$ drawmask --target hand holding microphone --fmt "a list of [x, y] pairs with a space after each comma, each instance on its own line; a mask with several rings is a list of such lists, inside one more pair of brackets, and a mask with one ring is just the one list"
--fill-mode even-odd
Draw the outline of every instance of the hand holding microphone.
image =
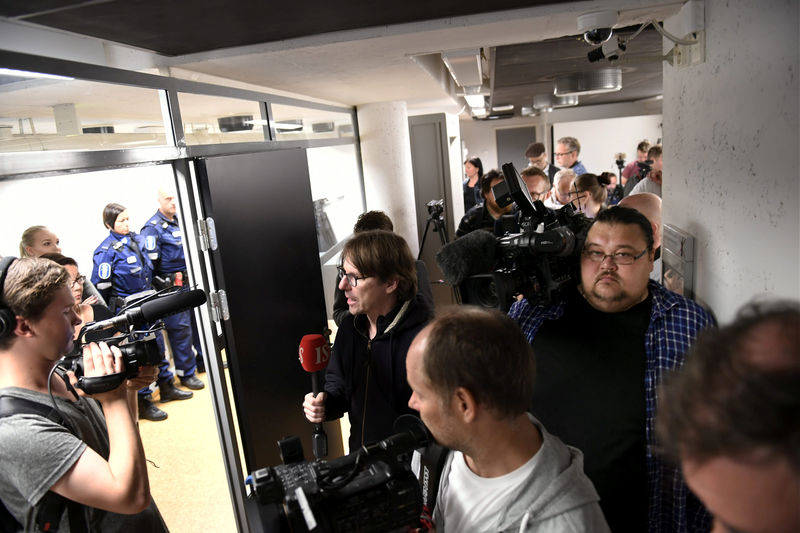
[[315, 457], [319, 459], [327, 455], [327, 437], [322, 426], [325, 416], [325, 405], [326, 393], [320, 392], [319, 373], [325, 369], [330, 358], [330, 345], [325, 336], [317, 334], [303, 336], [298, 352], [300, 361], [304, 369], [312, 374], [312, 393], [306, 394], [303, 405], [304, 413], [307, 419], [316, 425], [312, 437], [312, 446]]

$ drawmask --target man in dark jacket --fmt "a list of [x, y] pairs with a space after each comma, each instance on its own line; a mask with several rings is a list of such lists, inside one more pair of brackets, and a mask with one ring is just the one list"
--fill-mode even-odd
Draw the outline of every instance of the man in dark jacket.
[[351, 423], [350, 450], [355, 450], [364, 444], [382, 439], [394, 433], [393, 424], [398, 415], [415, 412], [407, 406], [411, 393], [406, 378], [406, 354], [413, 339], [429, 320], [432, 310], [424, 298], [418, 295], [415, 261], [403, 237], [387, 231], [376, 230], [356, 234], [346, 244], [342, 253], [341, 279], [339, 286], [345, 293], [350, 314], [343, 321], [337, 333], [332, 355], [327, 371], [324, 390], [315, 397], [312, 393], [307, 394], [303, 405], [306, 418], [315, 423], [338, 418], [347, 412]]

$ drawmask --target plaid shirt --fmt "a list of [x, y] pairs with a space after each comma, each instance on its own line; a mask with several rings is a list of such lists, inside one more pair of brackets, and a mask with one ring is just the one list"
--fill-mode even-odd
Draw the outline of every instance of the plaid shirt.
[[[699, 332], [707, 327], [717, 326], [712, 316], [696, 303], [668, 290], [651, 280], [648, 286], [652, 299], [652, 306], [650, 323], [645, 335], [645, 350], [647, 357], [645, 379], [647, 465], [649, 501], [648, 520], [650, 533], [691, 533], [710, 530], [711, 518], [699, 501], [689, 492], [677, 467], [667, 464], [654, 451], [656, 440], [654, 423], [657, 401], [657, 386], [669, 372], [682, 366], [686, 352]], [[525, 300], [514, 303], [508, 315], [519, 324], [530, 343], [545, 320], [556, 320], [563, 315], [566, 304], [564, 300], [554, 305], [533, 307]]]

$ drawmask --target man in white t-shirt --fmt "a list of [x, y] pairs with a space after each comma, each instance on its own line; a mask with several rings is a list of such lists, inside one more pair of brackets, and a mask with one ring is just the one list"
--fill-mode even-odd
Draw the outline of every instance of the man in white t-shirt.
[[598, 504], [598, 496], [591, 482], [583, 472], [582, 453], [549, 434], [538, 420], [526, 412], [535, 376], [535, 363], [531, 347], [515, 323], [499, 311], [461, 305], [440, 315], [419, 333], [409, 349], [406, 362], [408, 382], [413, 392], [408, 405], [417, 411], [438, 443], [450, 450], [438, 477], [438, 490], [433, 513], [433, 524], [439, 532], [471, 531], [604, 532], [609, 530]]

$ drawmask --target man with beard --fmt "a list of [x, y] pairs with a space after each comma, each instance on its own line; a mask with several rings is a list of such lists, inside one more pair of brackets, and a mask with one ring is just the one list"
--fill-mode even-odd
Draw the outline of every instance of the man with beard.
[[685, 353], [700, 330], [715, 324], [712, 317], [701, 307], [649, 280], [654, 258], [652, 226], [642, 214], [630, 208], [615, 206], [599, 213], [589, 231], [580, 257], [581, 280], [575, 290], [567, 291], [562, 300], [548, 306], [534, 306], [524, 299], [514, 304], [508, 313], [521, 327], [536, 353], [538, 376], [533, 392], [532, 413], [554, 434], [585, 453], [585, 473], [592, 480], [600, 496], [600, 505], [612, 531], [707, 531], [710, 519], [702, 505], [689, 493], [678, 469], [665, 464], [652, 450], [657, 444], [654, 430], [656, 388], [666, 373], [683, 365]]

